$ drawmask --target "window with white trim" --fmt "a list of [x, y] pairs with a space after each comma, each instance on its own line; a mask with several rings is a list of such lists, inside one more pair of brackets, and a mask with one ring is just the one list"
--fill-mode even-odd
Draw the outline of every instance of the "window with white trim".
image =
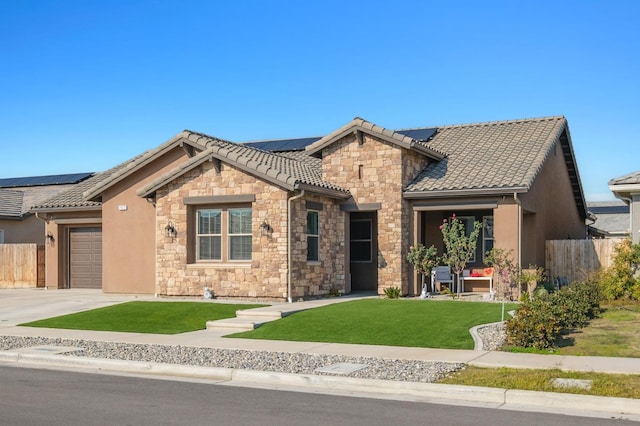
[[486, 253], [490, 251], [494, 248], [494, 216], [483, 216], [482, 246], [483, 250], [483, 262], [486, 257]]
[[319, 212], [314, 210], [307, 210], [307, 224], [306, 228], [307, 240], [307, 261], [319, 261]]
[[252, 248], [252, 234], [251, 230], [252, 218], [252, 209], [244, 207], [238, 208], [200, 208], [196, 210], [195, 218], [196, 222], [195, 244], [196, 252], [196, 261], [200, 262], [215, 261], [246, 261], [251, 260]]

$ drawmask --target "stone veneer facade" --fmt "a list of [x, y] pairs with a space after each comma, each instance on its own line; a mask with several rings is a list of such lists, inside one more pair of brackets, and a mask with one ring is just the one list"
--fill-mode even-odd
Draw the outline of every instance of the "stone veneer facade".
[[[202, 295], [205, 287], [210, 287], [216, 297], [244, 297], [274, 299], [283, 299], [287, 297], [288, 264], [287, 251], [287, 199], [297, 194], [264, 181], [224, 163], [217, 169], [213, 163], [207, 162], [179, 177], [157, 192], [156, 205], [156, 232], [157, 250], [156, 273], [156, 293], [162, 295]], [[304, 197], [293, 201], [292, 246], [292, 299], [325, 294], [333, 288], [345, 291], [344, 216], [335, 200], [309, 194]], [[185, 197], [239, 196], [237, 195], [255, 195], [255, 201], [251, 203], [252, 211], [252, 260], [244, 262], [194, 262], [195, 238], [194, 207], [184, 204]], [[306, 222], [307, 200], [323, 205], [319, 215], [320, 239], [320, 262], [306, 262]], [[179, 232], [176, 238], [166, 237], [164, 227], [171, 221]], [[260, 226], [265, 220], [273, 230], [263, 236]], [[237, 206], [248, 206], [248, 202]]]
[[363, 143], [359, 142], [353, 133], [322, 149], [322, 167], [323, 179], [350, 191], [356, 204], [380, 203], [381, 207], [377, 212], [378, 234], [378, 294], [384, 294], [384, 288], [400, 287], [405, 295], [408, 291], [409, 275], [411, 270], [406, 258], [410, 243], [411, 221], [411, 210], [408, 202], [403, 199], [403, 188], [428, 164], [428, 158], [422, 155], [366, 134], [361, 135]]

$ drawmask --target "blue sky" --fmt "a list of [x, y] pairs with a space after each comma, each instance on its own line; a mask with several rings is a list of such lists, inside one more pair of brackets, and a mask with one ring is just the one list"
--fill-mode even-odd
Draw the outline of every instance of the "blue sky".
[[607, 185], [608, 180], [640, 169], [640, 1], [617, 1], [391, 1], [173, 1], [64, 1], [0, 1], [0, 178], [105, 170], [188, 129], [235, 141], [324, 135], [358, 116], [390, 129], [558, 115], [567, 116], [586, 199], [612, 198]]

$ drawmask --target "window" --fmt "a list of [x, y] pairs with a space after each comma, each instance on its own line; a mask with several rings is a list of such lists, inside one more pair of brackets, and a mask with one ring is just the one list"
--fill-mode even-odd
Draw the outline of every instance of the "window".
[[251, 208], [236, 208], [228, 210], [229, 226], [229, 260], [251, 260], [252, 243], [251, 226]]
[[369, 219], [357, 219], [351, 221], [350, 228], [350, 262], [372, 262], [372, 221]]
[[[459, 217], [457, 218], [461, 221], [465, 228], [465, 234], [468, 238], [470, 236], [474, 229], [475, 216], [464, 216], [463, 217]], [[475, 251], [469, 261], [469, 263], [475, 263], [476, 261], [476, 254]]]
[[492, 250], [494, 246], [494, 220], [493, 216], [483, 216], [483, 228], [482, 235], [483, 243], [482, 241], [483, 247], [483, 261], [486, 256], [486, 253]]
[[196, 261], [240, 261], [251, 260], [252, 248], [252, 234], [251, 230], [252, 218], [252, 208], [218, 208], [212, 209], [208, 208], [196, 209]]
[[205, 210], [198, 210], [197, 215], [197, 245], [198, 251], [197, 260], [222, 260], [222, 249], [221, 245], [222, 235], [222, 211], [218, 209], [207, 209]]
[[307, 226], [306, 230], [307, 236], [307, 261], [319, 261], [319, 211], [308, 210], [307, 213]]

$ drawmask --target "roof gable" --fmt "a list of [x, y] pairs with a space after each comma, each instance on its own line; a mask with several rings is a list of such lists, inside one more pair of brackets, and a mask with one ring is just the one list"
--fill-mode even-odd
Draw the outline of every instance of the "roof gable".
[[177, 147], [183, 147], [191, 155], [195, 155], [194, 149], [201, 152], [205, 147], [188, 138], [188, 132], [184, 131], [154, 149], [149, 150], [127, 162], [126, 162], [113, 173], [105, 177], [94, 186], [88, 189], [83, 193], [83, 197], [87, 200], [95, 201], [103, 192], [154, 161], [158, 158]]
[[292, 157], [264, 151], [244, 145], [237, 144], [194, 132], [189, 132], [188, 138], [197, 140], [207, 147], [204, 151], [183, 164], [154, 180], [137, 191], [138, 196], [147, 197], [176, 178], [207, 161], [214, 160], [229, 164], [261, 179], [288, 190], [303, 189], [338, 198], [349, 198], [349, 192], [337, 186], [322, 180], [320, 168], [311, 161], [302, 161]]
[[[393, 131], [374, 124], [356, 116], [350, 123], [349, 123], [306, 147], [306, 151], [309, 156], [319, 152], [326, 147], [341, 139], [348, 134], [362, 132], [378, 138], [403, 148], [413, 150], [436, 160], [442, 160], [445, 156], [444, 152], [433, 148], [424, 141], [406, 135], [402, 133], [404, 131]], [[411, 134], [410, 130], [406, 130], [407, 134]]]

